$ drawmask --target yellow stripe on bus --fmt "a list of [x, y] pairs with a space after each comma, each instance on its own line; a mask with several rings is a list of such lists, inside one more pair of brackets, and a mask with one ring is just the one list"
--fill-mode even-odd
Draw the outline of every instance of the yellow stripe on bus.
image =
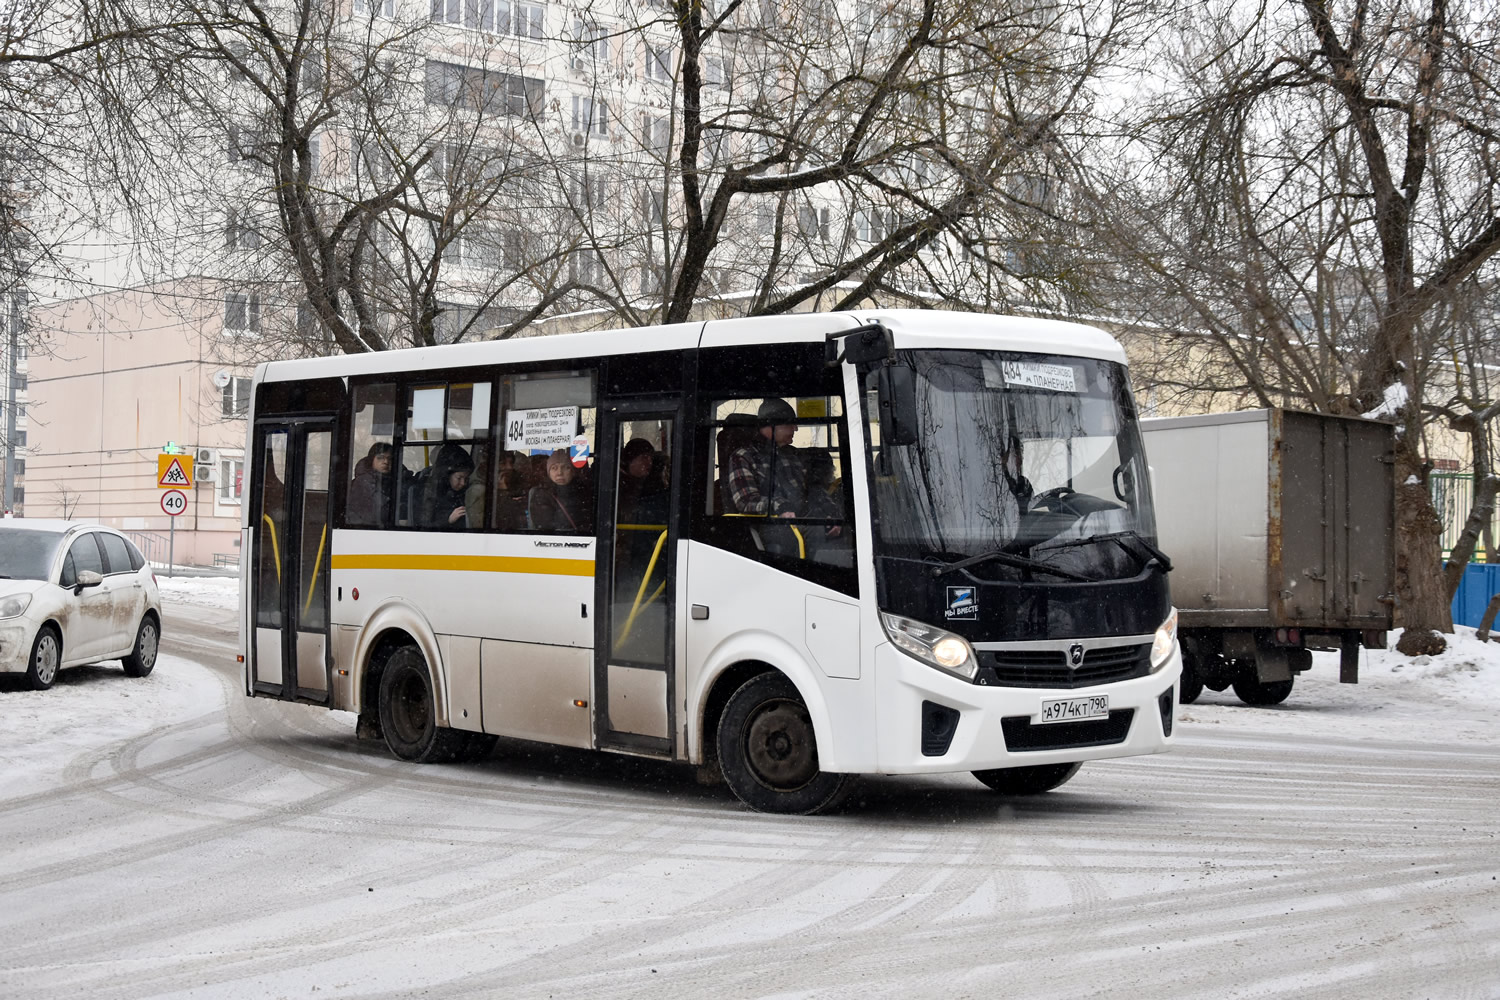
[[596, 563], [591, 559], [565, 559], [541, 557], [410, 554], [344, 554], [332, 556], [331, 565], [334, 570], [367, 569], [394, 570], [428, 570], [474, 572], [492, 572], [593, 577]]

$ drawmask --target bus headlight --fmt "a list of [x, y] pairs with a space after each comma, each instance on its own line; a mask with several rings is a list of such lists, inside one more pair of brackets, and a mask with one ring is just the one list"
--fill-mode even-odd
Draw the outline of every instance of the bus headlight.
[[32, 596], [28, 594], [19, 594], [0, 599], [0, 620], [17, 617], [24, 613], [29, 606]]
[[1161, 669], [1170, 658], [1175, 646], [1178, 615], [1177, 610], [1174, 606], [1170, 611], [1168, 617], [1158, 629], [1155, 634], [1150, 656], [1151, 673]]
[[887, 636], [894, 645], [930, 665], [971, 682], [977, 674], [978, 665], [973, 649], [967, 640], [955, 634], [905, 617], [882, 612], [880, 618]]

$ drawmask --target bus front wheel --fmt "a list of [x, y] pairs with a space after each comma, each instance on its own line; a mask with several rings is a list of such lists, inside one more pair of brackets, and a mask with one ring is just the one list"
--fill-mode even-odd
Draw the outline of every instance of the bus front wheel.
[[378, 710], [384, 738], [391, 752], [399, 759], [421, 763], [449, 762], [458, 759], [469, 747], [468, 733], [437, 725], [433, 688], [425, 659], [415, 646], [403, 646], [390, 655], [380, 675], [378, 690]]
[[794, 685], [780, 673], [764, 673], [750, 679], [733, 693], [726, 705], [717, 733], [719, 760], [725, 781], [740, 800], [757, 811], [786, 814], [813, 814], [836, 806], [851, 787], [849, 775], [820, 771], [813, 727], [806, 707]]

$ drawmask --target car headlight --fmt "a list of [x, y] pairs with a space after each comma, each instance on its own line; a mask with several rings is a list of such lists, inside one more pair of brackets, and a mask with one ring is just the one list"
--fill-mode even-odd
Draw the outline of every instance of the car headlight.
[[27, 610], [32, 599], [30, 594], [23, 594], [6, 597], [0, 600], [0, 619], [7, 619], [19, 616]]
[[1151, 650], [1150, 659], [1151, 669], [1153, 673], [1161, 669], [1170, 658], [1175, 647], [1178, 615], [1177, 609], [1173, 607], [1170, 611], [1168, 617], [1156, 631]]
[[972, 682], [977, 673], [978, 665], [973, 649], [967, 640], [951, 632], [900, 616], [882, 612], [880, 618], [887, 636], [894, 645], [932, 666]]

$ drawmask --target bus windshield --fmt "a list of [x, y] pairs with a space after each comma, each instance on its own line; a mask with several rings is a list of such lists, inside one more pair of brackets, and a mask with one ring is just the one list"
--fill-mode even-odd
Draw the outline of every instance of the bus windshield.
[[1155, 528], [1143, 455], [1124, 366], [1109, 361], [997, 351], [933, 350], [899, 352], [898, 362], [915, 370], [917, 441], [882, 450], [873, 397], [866, 408], [874, 459], [877, 554], [964, 570], [979, 580], [1032, 580], [1056, 584], [1071, 580], [1114, 580], [1137, 576], [1154, 556]]

